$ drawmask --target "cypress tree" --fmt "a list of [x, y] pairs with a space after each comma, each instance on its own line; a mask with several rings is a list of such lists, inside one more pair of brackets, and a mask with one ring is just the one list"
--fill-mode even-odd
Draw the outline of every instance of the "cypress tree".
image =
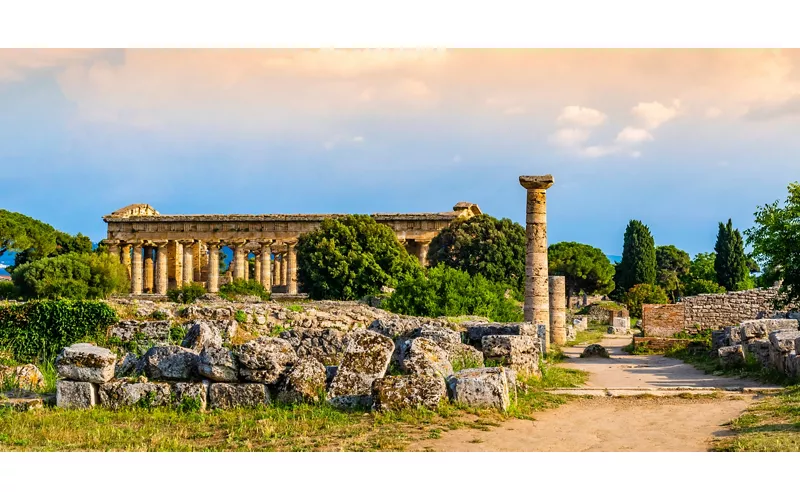
[[630, 220], [625, 232], [622, 259], [618, 266], [616, 277], [617, 281], [617, 290], [624, 292], [640, 283], [655, 284], [656, 278], [656, 256], [654, 240], [648, 227], [638, 220]]
[[732, 220], [728, 219], [727, 224], [719, 223], [719, 229], [715, 246], [716, 257], [714, 265], [718, 283], [730, 291], [741, 289], [744, 282], [748, 275], [747, 259], [744, 253], [743, 239], [738, 229], [733, 229]]

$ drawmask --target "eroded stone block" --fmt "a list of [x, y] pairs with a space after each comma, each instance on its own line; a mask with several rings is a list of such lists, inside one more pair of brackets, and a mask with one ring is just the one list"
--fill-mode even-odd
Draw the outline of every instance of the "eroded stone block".
[[107, 349], [86, 343], [81, 343], [65, 347], [56, 358], [55, 364], [59, 377], [74, 381], [98, 383], [103, 383], [112, 379], [115, 371], [116, 355]]
[[58, 380], [56, 386], [56, 405], [61, 408], [72, 409], [81, 409], [90, 408], [96, 405], [97, 401], [97, 388], [95, 384], [90, 382], [86, 382], [65, 380]]
[[268, 391], [266, 385], [258, 383], [240, 383], [236, 384], [226, 383], [212, 383], [209, 388], [208, 397], [209, 406], [213, 409], [228, 409], [250, 407], [269, 404], [270, 400]]
[[444, 379], [440, 376], [416, 375], [407, 375], [403, 376], [389, 376], [375, 380], [373, 384], [373, 409], [377, 411], [393, 411], [421, 407], [433, 410], [437, 408], [441, 400], [446, 394], [446, 387]]
[[505, 368], [500, 367], [461, 370], [447, 378], [447, 384], [451, 399], [456, 403], [476, 407], [493, 407], [506, 411], [510, 404], [508, 381]]
[[368, 407], [372, 405], [372, 384], [375, 379], [383, 377], [389, 365], [394, 349], [394, 342], [386, 336], [365, 330], [360, 330], [352, 335], [345, 350], [342, 361], [332, 382], [328, 394], [329, 401], [335, 406], [348, 408], [364, 406]]

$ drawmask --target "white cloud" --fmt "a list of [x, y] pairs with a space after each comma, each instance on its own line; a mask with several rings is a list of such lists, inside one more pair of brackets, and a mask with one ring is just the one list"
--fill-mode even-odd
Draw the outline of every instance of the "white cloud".
[[650, 141], [654, 140], [653, 136], [645, 129], [637, 128], [628, 126], [619, 132], [615, 140], [618, 143], [633, 144], [641, 142]]
[[706, 109], [705, 116], [708, 118], [715, 118], [719, 117], [722, 113], [722, 110], [716, 107], [710, 107]]
[[549, 141], [554, 144], [564, 147], [573, 147], [578, 146], [586, 141], [590, 134], [588, 130], [576, 128], [563, 128], [558, 130], [549, 137]]
[[578, 106], [565, 106], [556, 121], [561, 124], [568, 124], [581, 127], [594, 127], [600, 125], [606, 121], [606, 115], [600, 111], [590, 108]]
[[365, 138], [362, 136], [355, 136], [351, 138], [346, 138], [339, 136], [337, 136], [325, 142], [323, 146], [326, 150], [330, 150], [335, 148], [341, 145], [352, 144], [359, 144], [365, 142]]
[[618, 152], [620, 148], [616, 146], [592, 146], [583, 149], [580, 151], [580, 155], [592, 158], [596, 158], [609, 155]]
[[360, 143], [364, 142], [364, 138], [361, 136], [356, 136], [352, 138], [352, 142], [356, 143]]
[[641, 152], [639, 151], [632, 151], [629, 156], [633, 158], [637, 158], [641, 157]]
[[672, 106], [666, 106], [658, 101], [648, 102], [649, 103], [642, 102], [636, 105], [631, 111], [643, 124], [646, 129], [651, 130], [657, 128], [664, 123], [673, 119], [679, 114], [680, 108], [680, 100], [675, 99]]

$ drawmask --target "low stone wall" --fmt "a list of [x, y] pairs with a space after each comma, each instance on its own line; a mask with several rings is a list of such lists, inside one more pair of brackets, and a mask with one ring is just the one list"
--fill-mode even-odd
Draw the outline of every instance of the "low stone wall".
[[594, 304], [589, 307], [585, 315], [590, 322], [596, 322], [604, 324], [611, 325], [615, 317], [629, 317], [629, 313], [627, 309], [623, 307], [619, 309], [613, 309], [600, 304]]
[[674, 346], [679, 345], [683, 346], [688, 345], [693, 341], [690, 339], [677, 339], [665, 337], [658, 337], [649, 336], [645, 337], [633, 337], [633, 344], [634, 348], [644, 348], [656, 351], [664, 351]]
[[782, 317], [744, 321], [736, 326], [729, 326], [712, 333], [712, 346], [719, 358], [720, 364], [724, 367], [741, 365], [745, 363], [747, 354], [754, 356], [764, 367], [773, 369], [795, 380], [800, 376], [800, 359], [797, 355], [800, 350], [800, 314], [795, 313]]
[[647, 336], [654, 337], [670, 337], [684, 329], [684, 303], [680, 302], [675, 304], [644, 304], [642, 307], [642, 330]]

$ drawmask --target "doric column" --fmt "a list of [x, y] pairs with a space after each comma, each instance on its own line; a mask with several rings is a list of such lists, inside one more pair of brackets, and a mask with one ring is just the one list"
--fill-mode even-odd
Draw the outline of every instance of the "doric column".
[[550, 341], [557, 345], [563, 345], [567, 342], [566, 333], [566, 301], [565, 276], [549, 276], [549, 283], [550, 333]]
[[282, 262], [281, 277], [281, 286], [286, 287], [288, 286], [288, 259], [287, 252], [282, 252], [281, 257]]
[[154, 270], [153, 247], [151, 246], [151, 242], [147, 242], [143, 248], [144, 254], [143, 267], [144, 265], [143, 274], [144, 281], [143, 286], [143, 291], [146, 293], [154, 293]]
[[274, 259], [274, 275], [273, 284], [277, 287], [281, 286], [282, 272], [282, 264], [280, 256], [280, 253], [276, 252]]
[[287, 243], [287, 287], [288, 285], [287, 293], [293, 295], [298, 294], [297, 279], [296, 250], [297, 241], [291, 241]]
[[183, 244], [179, 241], [175, 241], [174, 252], [175, 250], [174, 259], [174, 272], [173, 270], [175, 276], [176, 288], [181, 288], [183, 284]]
[[271, 290], [272, 283], [271, 282], [272, 278], [271, 267], [272, 263], [271, 256], [271, 242], [267, 241], [261, 241], [261, 248], [260, 256], [261, 262], [261, 279], [260, 281], [267, 291]]
[[234, 248], [234, 261], [235, 265], [234, 270], [233, 279], [238, 280], [247, 279], [248, 267], [245, 257], [245, 241], [233, 242]]
[[219, 255], [220, 243], [215, 241], [211, 241], [207, 243], [208, 249], [208, 269], [207, 273], [208, 277], [207, 284], [207, 291], [210, 293], [217, 293], [219, 290]]
[[132, 275], [131, 282], [131, 293], [135, 295], [142, 294], [143, 284], [143, 269], [142, 246], [141, 242], [136, 242], [133, 246], [131, 271]]
[[254, 255], [254, 280], [260, 283], [261, 281], [262, 268], [261, 264], [260, 253], [261, 253], [260, 248], [252, 251]]
[[193, 264], [194, 248], [194, 241], [190, 240], [186, 240], [181, 242], [183, 246], [183, 284], [184, 286], [192, 283], [194, 278], [194, 268]]
[[132, 266], [131, 259], [132, 245], [128, 243], [124, 243], [121, 247], [121, 262], [127, 268], [129, 278], [132, 282]]
[[198, 282], [202, 281], [203, 248], [204, 246], [203, 241], [197, 240], [193, 246], [193, 274], [194, 276], [193, 281]]
[[430, 241], [421, 240], [417, 240], [417, 256], [420, 263], [422, 267], [427, 267], [427, 257]]
[[155, 293], [162, 295], [166, 294], [168, 287], [169, 276], [168, 267], [168, 241], [158, 241], [160, 242], [155, 242], [157, 250], [156, 257], [156, 276]]
[[[548, 331], [550, 326], [548, 283], [548, 274], [546, 206], [546, 190], [552, 186], [554, 182], [552, 175], [542, 176], [519, 176], [519, 182], [527, 191], [526, 216], [526, 236], [527, 240], [524, 315], [525, 321], [544, 325]], [[549, 343], [549, 332], [545, 336], [545, 341]]]
[[120, 259], [121, 255], [120, 251], [120, 247], [116, 241], [108, 241], [107, 246], [108, 253], [112, 255], [115, 255], [117, 259]]

